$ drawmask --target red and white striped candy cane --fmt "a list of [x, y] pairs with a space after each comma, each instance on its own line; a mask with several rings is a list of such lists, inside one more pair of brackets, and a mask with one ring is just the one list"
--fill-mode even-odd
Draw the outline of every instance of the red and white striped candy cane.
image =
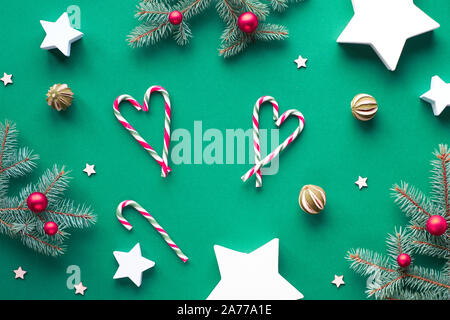
[[[256, 102], [254, 106], [253, 115], [253, 139], [255, 158], [255, 164], [261, 161], [260, 145], [259, 124], [259, 116], [260, 106], [266, 102], [271, 102], [273, 109], [273, 120], [276, 121], [279, 115], [279, 109], [278, 104], [274, 98], [270, 96], [261, 96]], [[261, 168], [255, 172], [256, 182], [256, 187], [262, 187], [262, 179]]]
[[118, 206], [116, 211], [116, 215], [121, 224], [128, 230], [132, 230], [132, 225], [124, 218], [122, 213], [123, 209], [127, 206], [131, 206], [143, 215], [150, 223], [160, 234], [171, 248], [172, 248], [180, 259], [185, 263], [188, 259], [188, 258], [173, 241], [168, 234], [157, 222], [152, 215], [151, 215], [141, 206], [136, 202], [132, 200], [128, 200], [121, 202]]
[[[171, 117], [171, 105], [168, 92], [162, 86], [152, 86], [145, 92], [143, 107], [138, 103], [136, 99], [127, 94], [121, 95], [114, 101], [113, 108], [114, 114], [119, 121], [141, 145], [157, 162], [162, 168], [162, 177], [167, 177], [167, 173], [171, 171], [170, 167], [168, 165], [168, 155], [171, 130], [170, 131]], [[126, 101], [130, 102], [138, 111], [142, 110], [146, 113], [148, 110], [150, 97], [153, 92], [160, 92], [163, 96], [165, 103], [165, 115], [164, 138], [163, 156], [161, 158], [158, 154], [133, 127], [129, 123], [121, 114], [119, 110], [119, 106], [121, 102]]]
[[292, 115], [297, 117], [299, 121], [299, 125], [295, 130], [283, 143], [278, 146], [269, 154], [265, 158], [260, 161], [257, 161], [254, 166], [241, 177], [244, 182], [246, 181], [257, 172], [265, 165], [269, 163], [273, 159], [293, 141], [297, 138], [297, 137], [302, 131], [304, 127], [305, 121], [303, 116], [301, 112], [295, 109], [291, 109], [284, 112], [276, 121], [276, 125], [279, 126], [289, 117]]

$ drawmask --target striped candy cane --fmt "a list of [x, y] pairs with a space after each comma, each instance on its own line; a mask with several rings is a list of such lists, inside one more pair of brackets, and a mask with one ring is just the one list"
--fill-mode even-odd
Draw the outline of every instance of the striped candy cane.
[[[257, 100], [254, 106], [253, 117], [253, 132], [254, 146], [255, 160], [255, 164], [261, 161], [260, 145], [259, 124], [259, 116], [260, 106], [266, 102], [271, 102], [273, 109], [273, 120], [276, 121], [279, 115], [279, 109], [278, 104], [274, 98], [270, 96], [263, 96]], [[256, 174], [256, 187], [262, 187], [262, 179], [261, 168], [255, 172]]]
[[[245, 182], [252, 176], [259, 171], [262, 167], [266, 165], [274, 158], [279, 155], [281, 151], [285, 149], [291, 142], [295, 140], [302, 131], [304, 127], [305, 121], [302, 113], [295, 109], [291, 109], [284, 112], [280, 117], [276, 119], [276, 125], [279, 127], [286, 119], [292, 115], [297, 117], [299, 121], [299, 125], [291, 135], [281, 144], [274, 149], [271, 153], [267, 155], [264, 159], [255, 161], [255, 165], [240, 178]], [[255, 138], [255, 128], [259, 129], [259, 125], [255, 125], [255, 112], [254, 114], [254, 140]], [[258, 149], [259, 147], [259, 139], [258, 141]], [[275, 117], [275, 110], [274, 112], [274, 119]], [[255, 145], [257, 143], [254, 141]], [[257, 177], [258, 180], [258, 174]]]
[[[119, 121], [141, 145], [157, 162], [162, 168], [162, 177], [167, 177], [167, 173], [171, 171], [170, 167], [168, 165], [168, 154], [171, 130], [170, 131], [171, 117], [171, 105], [168, 92], [162, 86], [152, 86], [145, 92], [143, 107], [134, 98], [127, 94], [121, 95], [114, 101], [113, 108], [114, 114]], [[142, 110], [146, 113], [148, 110], [150, 97], [153, 92], [160, 92], [163, 96], [165, 103], [165, 115], [164, 138], [163, 156], [161, 158], [158, 154], [133, 127], [129, 123], [121, 114], [119, 110], [119, 106], [121, 102], [126, 101], [130, 102], [138, 111]]]
[[127, 206], [131, 206], [143, 215], [150, 223], [161, 235], [167, 243], [175, 252], [182, 261], [185, 262], [189, 259], [188, 258], [173, 241], [167, 233], [157, 222], [152, 215], [151, 215], [142, 207], [136, 202], [131, 200], [122, 201], [118, 206], [116, 211], [116, 215], [121, 224], [128, 230], [132, 230], [132, 225], [124, 218], [122, 213], [123, 209]]

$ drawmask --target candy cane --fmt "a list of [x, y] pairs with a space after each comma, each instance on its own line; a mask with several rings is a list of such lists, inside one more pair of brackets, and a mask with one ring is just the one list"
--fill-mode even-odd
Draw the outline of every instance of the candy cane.
[[[279, 109], [278, 104], [274, 98], [270, 96], [263, 96], [257, 100], [254, 106], [253, 117], [253, 137], [254, 143], [255, 163], [259, 163], [261, 160], [260, 146], [259, 123], [259, 113], [260, 107], [263, 103], [268, 102], [272, 103], [273, 111], [273, 120], [276, 121], [279, 115]], [[260, 169], [256, 171], [256, 187], [262, 187], [262, 175]]]
[[[141, 145], [157, 162], [162, 168], [162, 177], [167, 177], [167, 173], [171, 171], [170, 167], [168, 165], [168, 151], [169, 147], [171, 130], [170, 131], [171, 115], [171, 105], [168, 92], [160, 86], [152, 86], [145, 92], [143, 107], [134, 98], [127, 94], [121, 95], [114, 101], [113, 108], [114, 114], [118, 120], [131, 134]], [[158, 154], [142, 137], [133, 126], [132, 127], [121, 114], [119, 110], [119, 106], [121, 102], [126, 101], [130, 102], [138, 111], [143, 110], [144, 112], [148, 112], [150, 96], [154, 92], [160, 92], [163, 96], [165, 104], [165, 115], [164, 138], [163, 157], [161, 158]]]
[[256, 161], [255, 165], [240, 178], [245, 182], [246, 181], [257, 172], [265, 165], [269, 163], [273, 159], [293, 141], [297, 138], [297, 137], [302, 131], [304, 127], [305, 121], [302, 113], [295, 109], [291, 109], [284, 112], [281, 117], [276, 120], [276, 125], [279, 126], [290, 116], [292, 115], [297, 117], [299, 121], [299, 125], [295, 130], [283, 143], [278, 146], [268, 155], [260, 161]]
[[175, 252], [182, 261], [185, 262], [189, 259], [188, 258], [172, 240], [165, 230], [159, 225], [152, 215], [151, 215], [142, 207], [136, 202], [131, 200], [122, 201], [118, 206], [116, 211], [116, 215], [120, 223], [128, 230], [132, 230], [132, 225], [123, 217], [122, 210], [127, 206], [131, 206], [143, 215], [150, 223], [161, 235], [167, 243]]

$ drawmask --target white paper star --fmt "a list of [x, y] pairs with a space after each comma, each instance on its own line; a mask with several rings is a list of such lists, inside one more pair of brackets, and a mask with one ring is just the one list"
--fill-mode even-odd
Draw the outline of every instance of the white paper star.
[[407, 39], [433, 30], [440, 26], [437, 22], [432, 19], [416, 6], [412, 0], [352, 0], [353, 8], [355, 14], [337, 40], [338, 43], [347, 43], [366, 44], [372, 47], [389, 70], [395, 70], [402, 52], [405, 43]]
[[297, 59], [293, 61], [297, 64], [297, 67], [298, 69], [302, 67], [306, 68], [306, 63], [308, 59], [300, 57], [302, 56], [300, 54]]
[[11, 74], [4, 73], [3, 77], [1, 78], [0, 79], [4, 84], [4, 86], [8, 86], [6, 85], [11, 84], [13, 83], [12, 78], [13, 75]]
[[338, 289], [340, 286], [345, 284], [345, 282], [343, 280], [343, 276], [344, 275], [340, 276], [335, 275], [334, 278], [334, 279], [331, 283], [335, 284]]
[[27, 272], [28, 271], [23, 270], [21, 266], [19, 266], [17, 270], [13, 270], [13, 271], [15, 274], [15, 279], [21, 278], [19, 279], [24, 279], [24, 277]]
[[84, 296], [84, 293], [86, 289], [87, 291], [87, 287], [82, 284], [84, 283], [80, 282], [79, 284], [75, 285], [74, 286], [75, 290], [76, 288], [75, 294], [80, 294]]
[[95, 165], [89, 165], [87, 162], [86, 165], [85, 169], [82, 170], [90, 177], [92, 174], [96, 174], [95, 167], [94, 169]]
[[430, 90], [422, 95], [421, 98], [425, 101], [430, 103], [432, 107], [433, 112], [435, 116], [439, 116], [447, 106], [450, 106], [450, 83], [445, 83], [440, 77], [436, 75], [436, 76], [432, 77]]
[[357, 181], [354, 183], [358, 185], [360, 191], [363, 187], [367, 187], [367, 179], [369, 178], [365, 177], [367, 178], [361, 178], [363, 177], [359, 176]]
[[131, 251], [127, 252], [114, 251], [113, 253], [115, 258], [119, 264], [119, 266], [113, 278], [114, 279], [124, 278], [127, 277], [135, 283], [139, 287], [142, 281], [142, 273], [146, 270], [153, 267], [156, 263], [152, 261], [143, 257], [142, 258], [140, 245], [138, 242]]
[[82, 38], [83, 33], [71, 27], [70, 21], [67, 11], [60, 16], [56, 22], [50, 22], [41, 20], [40, 22], [46, 33], [46, 36], [41, 44], [41, 48], [46, 50], [58, 48], [65, 56], [70, 56], [71, 48], [71, 44], [76, 41]]
[[215, 244], [214, 248], [220, 271], [221, 277], [220, 281], [207, 298], [209, 300], [295, 300], [303, 298], [303, 295], [296, 289], [285, 279], [278, 273], [278, 261], [279, 239], [275, 238], [261, 247], [248, 254], [235, 251]]

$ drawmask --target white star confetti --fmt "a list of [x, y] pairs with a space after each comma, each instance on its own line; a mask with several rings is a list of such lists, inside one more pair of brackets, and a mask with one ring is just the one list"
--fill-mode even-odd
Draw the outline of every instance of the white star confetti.
[[79, 294], [84, 296], [84, 294], [87, 289], [87, 287], [82, 284], [84, 283], [80, 282], [79, 284], [75, 285], [74, 286], [75, 290], [75, 294]]
[[46, 33], [46, 36], [41, 44], [41, 48], [46, 50], [55, 49], [59, 49], [66, 57], [70, 56], [71, 48], [71, 44], [76, 41], [82, 38], [83, 33], [71, 27], [71, 24], [67, 12], [65, 12], [60, 16], [56, 22], [50, 22], [41, 20], [40, 22], [42, 26]]
[[93, 174], [96, 174], [95, 167], [94, 169], [95, 165], [89, 165], [87, 162], [86, 165], [85, 169], [83, 169], [83, 173], [84, 171], [89, 177]]
[[355, 184], [358, 185], [360, 191], [363, 187], [367, 187], [368, 186], [367, 183], [367, 179], [369, 178], [365, 177], [367, 178], [361, 178], [363, 177], [359, 176], [357, 182], [356, 180]]
[[13, 271], [15, 274], [15, 279], [24, 279], [24, 277], [27, 272], [28, 271], [23, 270], [21, 266], [19, 266], [17, 270], [13, 270]]
[[3, 77], [1, 78], [0, 79], [4, 84], [4, 86], [8, 86], [6, 85], [11, 84], [13, 83], [12, 78], [13, 75], [11, 74], [4, 73]]
[[299, 55], [297, 59], [293, 61], [297, 64], [297, 69], [300, 69], [302, 67], [306, 68], [306, 63], [308, 59], [304, 58], [303, 59], [301, 55]]
[[343, 276], [339, 276], [335, 275], [334, 278], [334, 279], [331, 283], [336, 285], [337, 289], [338, 288], [342, 285], [345, 285], [345, 281], [344, 283], [343, 278], [345, 276], [341, 275]]
[[421, 99], [431, 104], [433, 112], [435, 116], [439, 116], [447, 106], [450, 106], [450, 83], [446, 83], [438, 76], [433, 76], [431, 82], [431, 86], [430, 90], [422, 95]]

